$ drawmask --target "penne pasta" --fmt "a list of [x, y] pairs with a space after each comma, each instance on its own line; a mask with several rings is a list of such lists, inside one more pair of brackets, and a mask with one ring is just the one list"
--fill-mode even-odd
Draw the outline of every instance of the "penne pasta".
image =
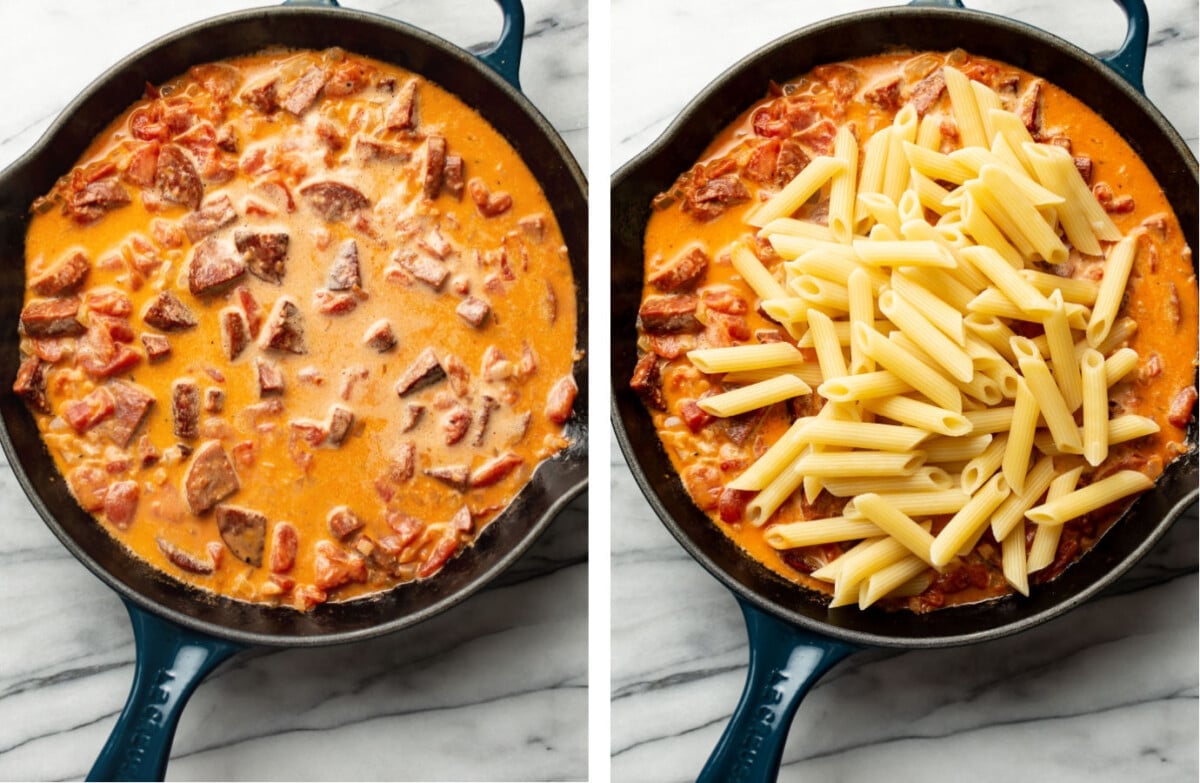
[[700, 408], [711, 415], [723, 418], [733, 416], [794, 397], [809, 394], [812, 389], [798, 377], [790, 375], [779, 375], [774, 378], [705, 398], [700, 399], [697, 403]]
[[1138, 471], [1122, 470], [1083, 488], [1075, 490], [1033, 508], [1026, 512], [1025, 517], [1040, 525], [1059, 525], [1136, 493], [1149, 489], [1153, 486], [1153, 480]]
[[1086, 351], [1080, 364], [1082, 380], [1083, 432], [1083, 454], [1086, 461], [1093, 466], [1099, 466], [1108, 455], [1109, 444], [1108, 437], [1108, 386], [1105, 375], [1105, 362], [1103, 356], [1094, 350]]
[[935, 538], [931, 551], [932, 563], [939, 567], [948, 564], [968, 542], [972, 540], [988, 522], [991, 514], [1009, 494], [1010, 490], [1004, 480], [1002, 475], [996, 474], [979, 490], [975, 493], [967, 504], [957, 512]]
[[879, 537], [883, 533], [873, 522], [862, 520], [852, 520], [842, 517], [828, 518], [772, 525], [765, 529], [763, 535], [765, 541], [771, 546], [777, 549], [787, 549]]
[[844, 169], [846, 163], [833, 157], [819, 156], [810, 161], [787, 185], [767, 201], [749, 213], [745, 219], [748, 224], [760, 228], [775, 219], [790, 216], [827, 182], [836, 174]]
[[1023, 492], [1034, 437], [1037, 427], [1040, 411], [1037, 399], [1024, 378], [1018, 380], [1016, 396], [1014, 402], [1011, 425], [1001, 467], [1006, 480], [1015, 493]]
[[831, 178], [828, 225], [830, 232], [836, 241], [847, 244], [851, 241], [854, 232], [856, 204], [856, 190], [858, 166], [858, 142], [850, 125], [843, 125], [839, 130], [834, 142], [834, 158], [842, 164], [842, 169]]
[[[1034, 538], [1027, 556], [1027, 568], [1029, 573], [1033, 573], [1051, 564], [1055, 557], [1062, 529], [1062, 525], [1037, 525]], [[1047, 490], [1047, 502], [1070, 493], [1074, 489], [1082, 470], [1081, 465], [1054, 477]]]
[[915, 555], [932, 566], [930, 551], [934, 540], [928, 531], [924, 530], [910, 517], [889, 501], [874, 493], [866, 493], [855, 498], [856, 506], [865, 519], [869, 520]]
[[962, 410], [962, 400], [960, 391], [938, 371], [916, 358], [909, 352], [899, 347], [877, 332], [866, 328], [864, 324], [854, 324], [853, 338], [859, 340], [865, 353], [883, 367], [890, 371], [944, 409], [959, 414]]
[[731, 255], [731, 262], [736, 270], [761, 300], [783, 298], [787, 295], [782, 286], [762, 264], [754, 253], [743, 245], [739, 244], [733, 248]]
[[1105, 263], [1105, 270], [1086, 331], [1088, 343], [1093, 347], [1099, 347], [1108, 335], [1115, 320], [1120, 301], [1124, 294], [1137, 252], [1139, 234], [1135, 233], [1126, 237], [1111, 248]]
[[970, 430], [970, 424], [961, 412], [946, 409], [902, 396], [894, 396], [875, 399], [866, 399], [862, 401], [864, 407], [876, 414], [906, 424], [946, 435], [959, 436], [967, 434]]
[[1013, 491], [992, 514], [991, 521], [993, 536], [998, 540], [1003, 540], [1019, 524], [1023, 521], [1025, 512], [1034, 506], [1047, 490], [1056, 474], [1053, 457], [1043, 456], [1027, 473], [1023, 481], [1023, 490], [1019, 492]]
[[696, 349], [688, 352], [687, 356], [694, 366], [706, 373], [711, 374], [780, 367], [803, 362], [803, 356], [797, 348], [787, 342], [778, 342], [756, 345], [740, 345], [727, 347]]

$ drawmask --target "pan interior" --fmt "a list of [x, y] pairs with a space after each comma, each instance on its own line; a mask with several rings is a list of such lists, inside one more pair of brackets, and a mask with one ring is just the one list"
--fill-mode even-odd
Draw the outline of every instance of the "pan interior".
[[713, 82], [650, 148], [615, 175], [612, 202], [612, 352], [613, 416], [621, 448], [644, 494], [669, 530], [696, 559], [740, 596], [775, 615], [806, 628], [857, 643], [888, 646], [947, 646], [1018, 632], [1067, 611], [1116, 579], [1150, 548], [1197, 495], [1196, 422], [1191, 423], [1186, 439], [1192, 446], [1089, 552], [1051, 583], [1037, 587], [1028, 599], [1008, 599], [938, 610], [925, 615], [848, 607], [830, 610], [821, 601], [749, 558], [695, 507], [675, 475], [643, 404], [627, 385], [637, 360], [635, 323], [642, 290], [642, 244], [651, 200], [698, 159], [713, 138], [765, 92], [769, 83], [790, 80], [817, 65], [896, 50], [946, 50], [950, 41], [972, 52], [1004, 61], [1050, 80], [1086, 102], [1131, 143], [1171, 198], [1190, 247], [1197, 248], [1197, 163], [1177, 133], [1146, 100], [1090, 55], [1042, 31], [993, 15], [967, 11], [926, 8], [899, 8], [840, 17], [794, 32], [753, 53]]
[[[0, 322], [15, 324], [22, 306], [24, 241], [29, 205], [65, 173], [63, 161], [76, 161], [96, 134], [142, 95], [146, 83], [161, 83], [197, 64], [278, 46], [320, 49], [334, 46], [397, 64], [435, 81], [477, 109], [516, 148], [542, 186], [554, 209], [569, 248], [578, 293], [577, 346], [587, 346], [586, 288], [587, 250], [586, 185], [581, 171], [557, 133], [523, 97], [471, 55], [423, 31], [383, 17], [339, 9], [277, 8], [243, 12], [196, 24], [154, 42], [112, 67], [77, 98], [32, 150], [0, 176], [0, 246], [11, 261], [0, 267]], [[586, 483], [587, 405], [587, 361], [583, 358], [574, 369], [580, 392], [566, 435], [573, 444], [540, 466], [512, 504], [480, 534], [474, 545], [450, 561], [437, 577], [352, 602], [326, 604], [308, 613], [230, 600], [184, 586], [130, 555], [73, 501], [42, 443], [32, 417], [6, 384], [0, 402], [4, 424], [3, 445], [19, 482], [50, 528], [81, 562], [134, 604], [196, 630], [250, 644], [311, 645], [351, 641], [412, 625], [461, 601], [515, 561]], [[19, 361], [17, 332], [13, 328], [0, 341], [0, 361], [13, 378]]]

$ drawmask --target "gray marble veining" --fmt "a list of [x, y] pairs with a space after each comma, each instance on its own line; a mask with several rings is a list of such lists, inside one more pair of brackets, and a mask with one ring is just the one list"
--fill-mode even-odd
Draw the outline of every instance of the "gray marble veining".
[[[963, 648], [917, 652], [876, 649], [855, 654], [832, 669], [804, 699], [789, 734], [780, 781], [1056, 781], [1196, 781], [1198, 773], [1197, 512], [1193, 505], [1149, 555], [1103, 595], [1068, 615], [1017, 636]], [[646, 503], [612, 441], [612, 780], [622, 783], [675, 783], [694, 779], [725, 727], [746, 678], [746, 631], [734, 597], [682, 550]], [[885, 6], [880, 0], [838, 0], [822, 3], [759, 0], [752, 8], [723, 2], [614, 0], [612, 7], [612, 163], [614, 170], [654, 141], [694, 95], [739, 58], [791, 30], [842, 13]], [[1146, 75], [1147, 94], [1196, 151], [1197, 147], [1197, 6], [1192, 0], [1149, 0], [1151, 30]], [[969, 7], [1017, 18], [1051, 31], [1089, 51], [1113, 50], [1124, 38], [1123, 14], [1113, 2], [1044, 3], [1025, 0], [966, 0]]]
[[[168, 772], [169, 779], [580, 780], [587, 775], [587, 495], [566, 508], [529, 552], [490, 587], [457, 607], [417, 627], [366, 642], [330, 648], [250, 651], [233, 658], [201, 684], [181, 719]], [[6, 464], [0, 466], [0, 675], [0, 780], [80, 779], [91, 766], [123, 704], [132, 679], [133, 639], [126, 613], [116, 596], [71, 557], [42, 524]], [[60, 2], [0, 3], [0, 74], [0, 168], [8, 165], [33, 144], [58, 113], [88, 82], [128, 53], [161, 35], [208, 16], [256, 5], [245, 0], [214, 0], [203, 4], [136, 0], [116, 4]], [[527, 25], [521, 76], [525, 94], [560, 132], [581, 164], [587, 158], [587, 3], [582, 0], [526, 1]], [[500, 12], [491, 0], [457, 0], [445, 3], [346, 0], [342, 5], [409, 21], [474, 52], [488, 48], [500, 30]]]

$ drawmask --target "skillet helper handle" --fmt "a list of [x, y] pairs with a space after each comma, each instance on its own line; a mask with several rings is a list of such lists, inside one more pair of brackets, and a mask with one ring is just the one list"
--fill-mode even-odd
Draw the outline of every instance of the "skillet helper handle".
[[1103, 63], [1116, 72], [1140, 93], [1145, 94], [1144, 79], [1145, 62], [1148, 44], [1149, 26], [1148, 12], [1144, 0], [1114, 0], [1122, 8], [1127, 20], [1127, 30], [1125, 39], [1118, 50], [1110, 55], [1100, 58]]
[[809, 632], [778, 619], [739, 599], [750, 639], [750, 661], [746, 683], [740, 700], [725, 731], [697, 780], [697, 783], [769, 783], [776, 780], [788, 731], [801, 699], [827, 670], [858, 647]]
[[521, 91], [519, 80], [519, 73], [525, 26], [525, 15], [521, 0], [495, 0], [502, 10], [503, 20], [501, 33], [493, 47], [477, 56], [481, 60], [495, 71], [516, 90]]
[[119, 780], [136, 781], [163, 780], [175, 731], [184, 706], [201, 680], [223, 661], [243, 648], [239, 645], [190, 630], [161, 619], [126, 601], [134, 630], [136, 654], [134, 680], [128, 700], [106, 744], [88, 775], [87, 780]]

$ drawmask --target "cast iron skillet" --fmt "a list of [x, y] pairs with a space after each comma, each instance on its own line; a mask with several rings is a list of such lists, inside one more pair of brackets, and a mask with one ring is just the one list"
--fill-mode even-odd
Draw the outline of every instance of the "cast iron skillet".
[[498, 43], [478, 58], [422, 30], [380, 16], [341, 9], [331, 0], [314, 7], [287, 6], [250, 10], [203, 21], [154, 41], [109, 69], [72, 102], [32, 150], [0, 174], [0, 256], [11, 260], [0, 268], [0, 324], [8, 325], [0, 338], [2, 442], [18, 481], [48, 526], [74, 556], [122, 596], [133, 621], [137, 652], [134, 683], [127, 705], [89, 778], [98, 779], [162, 779], [181, 709], [200, 680], [225, 658], [248, 645], [313, 646], [356, 641], [409, 627], [459, 603], [518, 559], [565, 505], [585, 487], [587, 471], [587, 359], [575, 363], [574, 372], [580, 391], [567, 433], [573, 445], [540, 467], [510, 507], [483, 531], [475, 545], [452, 560], [437, 577], [363, 600], [323, 605], [306, 614], [210, 596], [162, 574], [123, 551], [72, 499], [40, 439], [32, 416], [10, 387], [19, 363], [17, 325], [24, 286], [23, 251], [30, 204], [51, 187], [98, 133], [143, 94], [146, 83], [159, 83], [186, 71], [191, 65], [253, 52], [272, 45], [319, 49], [334, 46], [400, 65], [440, 84], [473, 106], [510, 141], [531, 169], [551, 201], [568, 245], [577, 289], [578, 347], [587, 347], [586, 285], [587, 244], [586, 179], [556, 132], [519, 91], [518, 74], [525, 16], [519, 0], [497, 0], [505, 18]]
[[771, 79], [782, 83], [820, 64], [878, 53], [894, 47], [943, 50], [957, 46], [1007, 62], [1048, 78], [1097, 110], [1139, 152], [1171, 199], [1190, 246], [1197, 249], [1197, 164], [1184, 142], [1141, 93], [1148, 21], [1143, 0], [1118, 0], [1130, 22], [1126, 39], [1117, 53], [1100, 60], [1041, 30], [999, 16], [965, 10], [957, 0], [917, 1], [910, 6], [848, 14], [796, 31], [752, 53], [707, 87], [652, 146], [615, 174], [612, 192], [612, 348], [613, 416], [618, 440], [637, 482], [663, 523], [693, 557], [737, 595], [750, 634], [750, 664], [746, 687], [728, 727], [699, 779], [703, 781], [765, 781], [775, 779], [790, 722], [805, 691], [833, 664], [861, 646], [927, 648], [972, 643], [1020, 632], [1072, 609], [1115, 580], [1147, 552], [1197, 496], [1196, 425], [1192, 422], [1187, 435], [1193, 449], [1169, 467], [1152, 491], [1144, 494], [1088, 554], [1050, 584], [1041, 586], [1029, 597], [947, 609], [922, 616], [849, 607], [832, 610], [746, 556], [693, 505], [659, 443], [649, 414], [628, 383], [637, 359], [635, 325], [643, 282], [643, 240], [651, 199], [691, 166], [715, 136], [764, 93]]

